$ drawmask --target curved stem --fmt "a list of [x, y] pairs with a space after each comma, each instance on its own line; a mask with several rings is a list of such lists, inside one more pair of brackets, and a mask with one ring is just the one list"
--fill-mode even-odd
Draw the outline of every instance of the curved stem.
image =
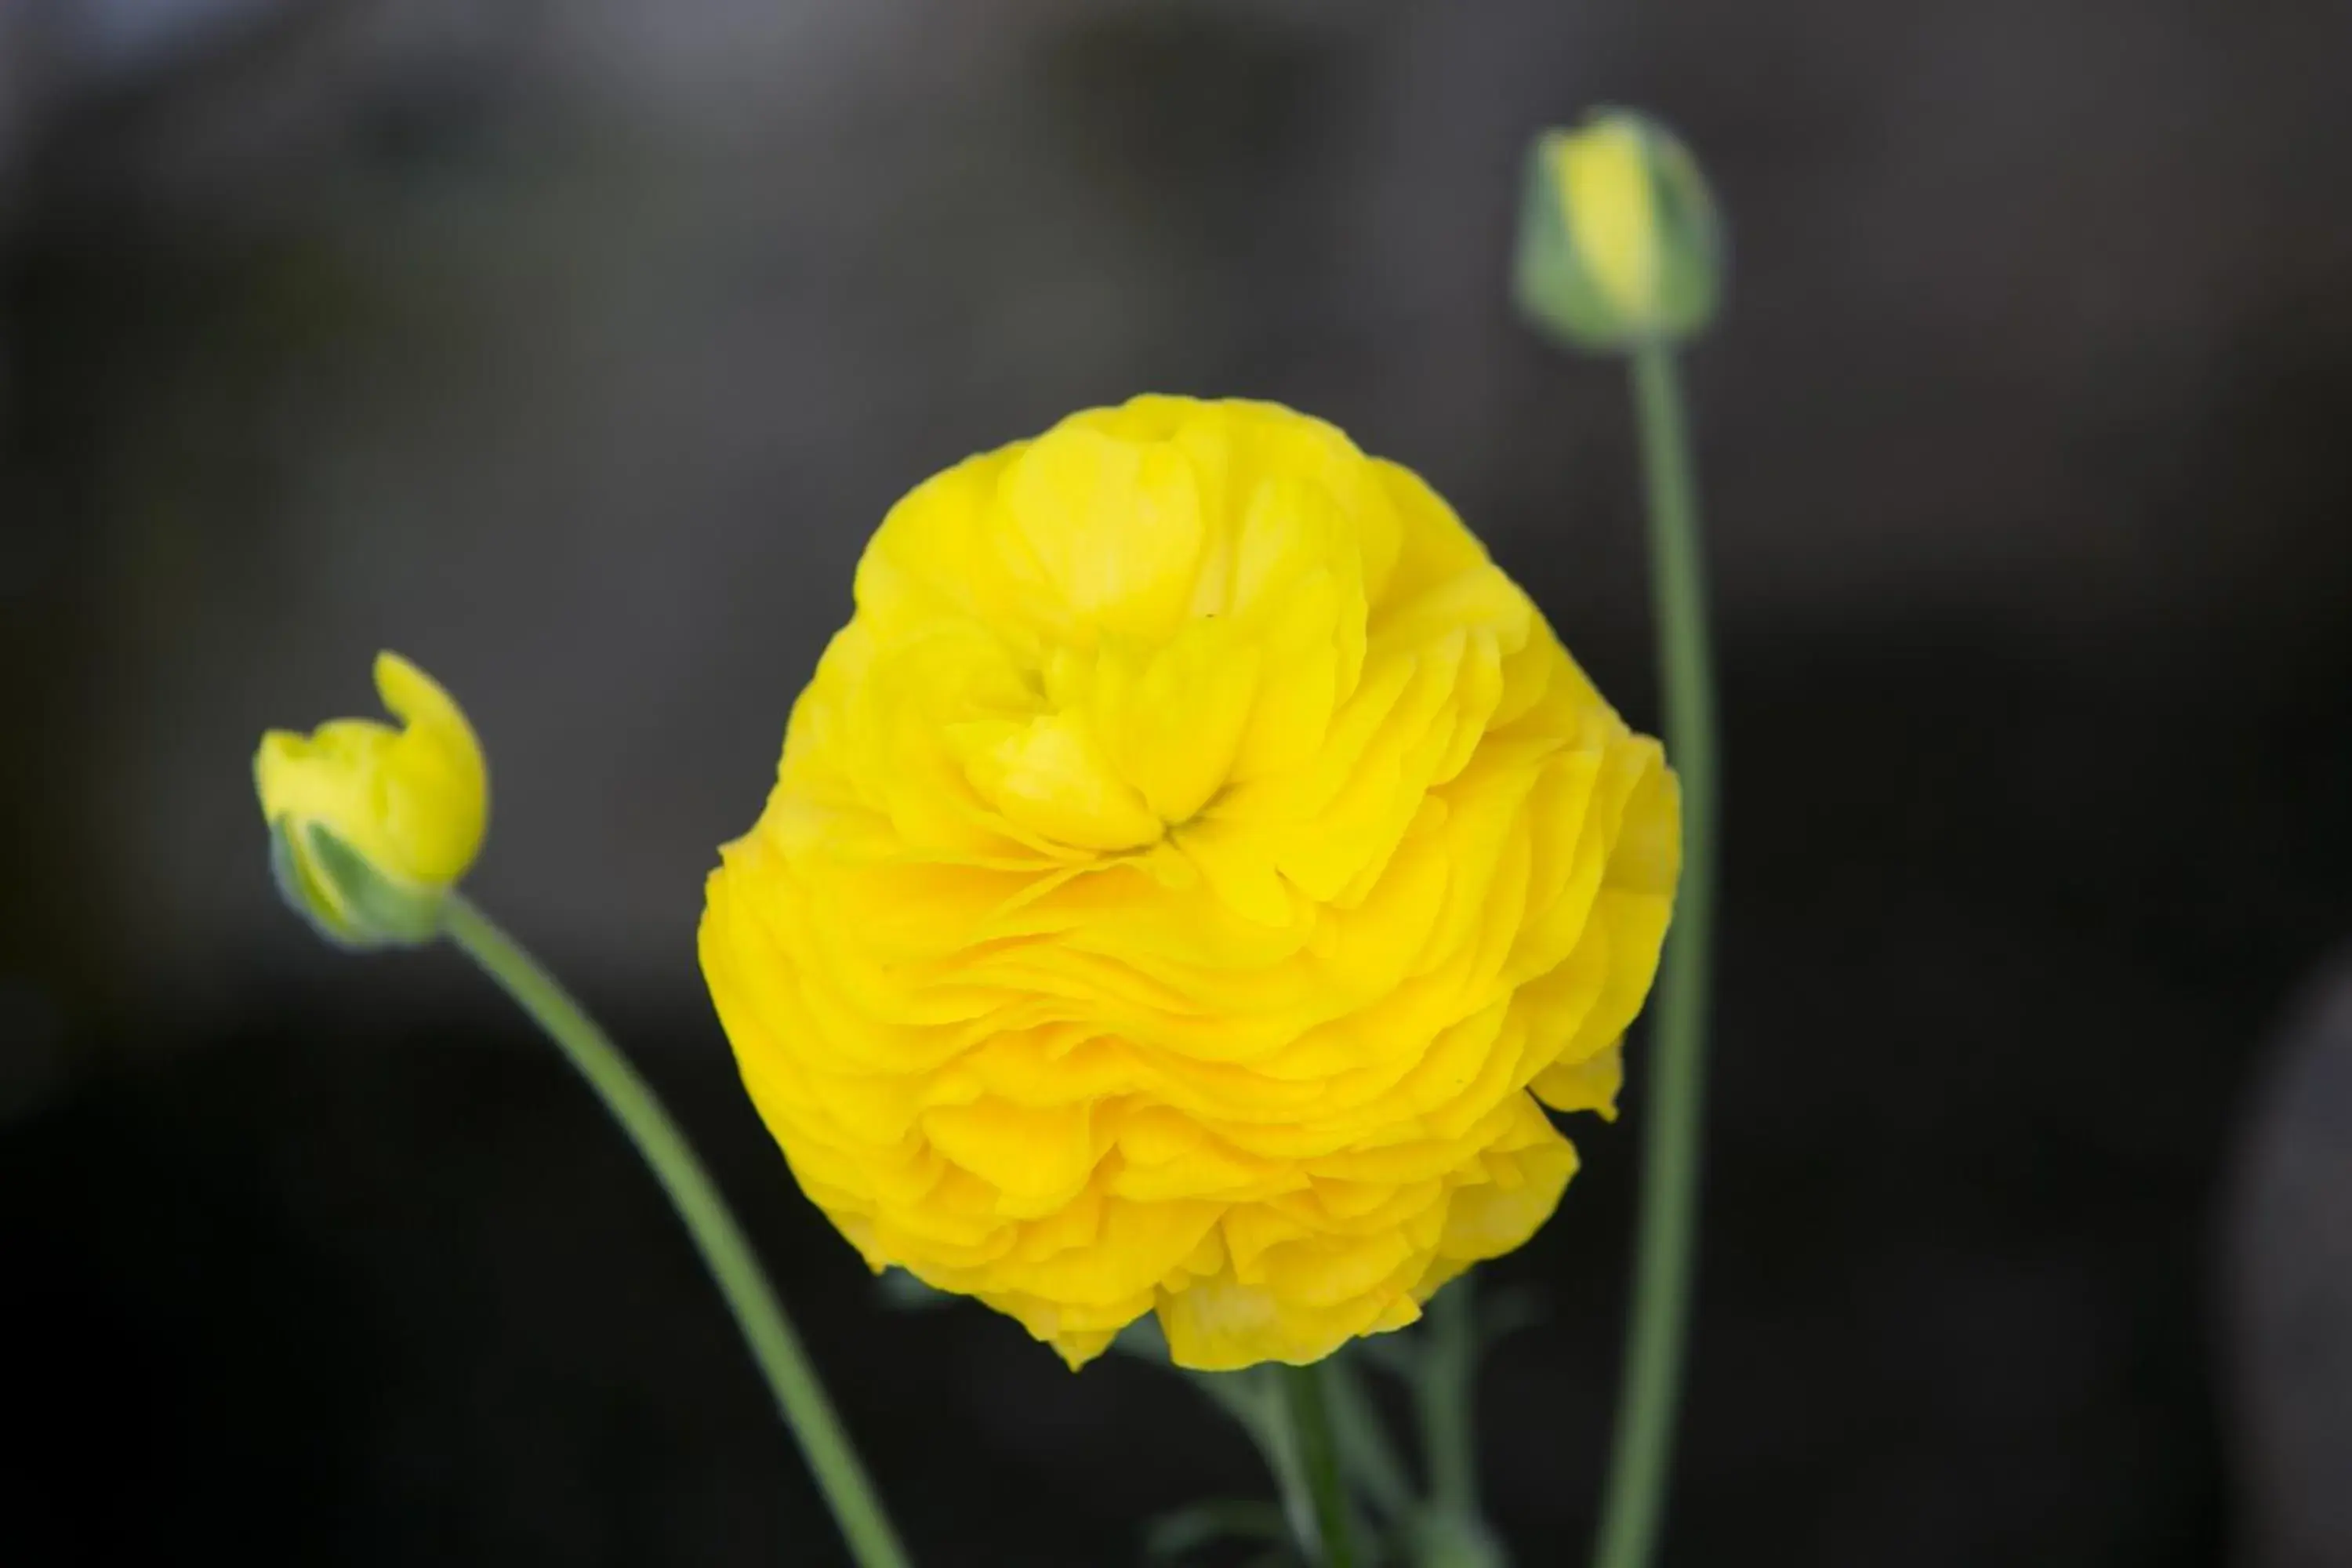
[[1353, 1568], [1354, 1561], [1348, 1512], [1320, 1364], [1278, 1368], [1292, 1435], [1315, 1508], [1322, 1568]]
[[554, 1041], [603, 1100], [667, 1194], [726, 1301], [795, 1436], [859, 1568], [906, 1568], [908, 1558], [787, 1317], [738, 1224], [700, 1160], [644, 1079], [561, 984], [523, 949], [469, 902], [452, 893], [445, 905], [443, 929]]
[[1617, 1432], [1595, 1561], [1603, 1568], [1641, 1568], [1650, 1561], [1662, 1521], [1683, 1370], [1698, 1200], [1706, 1025], [1710, 984], [1717, 791], [1713, 672], [1693, 466], [1676, 366], [1671, 348], [1652, 343], [1636, 350], [1632, 364], [1646, 489], [1667, 752], [1680, 778], [1685, 848], [1678, 905], [1664, 959], [1653, 1041], [1653, 1081], [1647, 1102], [1633, 1289]]

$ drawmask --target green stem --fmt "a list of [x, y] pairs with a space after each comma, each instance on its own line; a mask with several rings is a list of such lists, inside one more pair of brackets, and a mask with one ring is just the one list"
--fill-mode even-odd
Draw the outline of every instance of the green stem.
[[1652, 1083], [1646, 1107], [1634, 1279], [1617, 1431], [1596, 1556], [1599, 1568], [1643, 1568], [1650, 1562], [1662, 1521], [1683, 1371], [1698, 1198], [1706, 1026], [1710, 983], [1717, 793], [1714, 683], [1694, 469], [1675, 360], [1670, 348], [1654, 342], [1634, 352], [1632, 367], [1645, 479], [1667, 752], [1680, 778], [1684, 832], [1683, 869], [1674, 927], [1664, 952], [1653, 1042]]
[[1391, 1521], [1407, 1519], [1416, 1507], [1414, 1488], [1349, 1352], [1343, 1349], [1322, 1362], [1328, 1405], [1333, 1424], [1342, 1474], [1377, 1513]]
[[1430, 1482], [1431, 1502], [1439, 1510], [1472, 1519], [1476, 1513], [1473, 1389], [1476, 1359], [1476, 1328], [1474, 1317], [1472, 1276], [1465, 1274], [1439, 1291], [1427, 1304], [1428, 1334], [1415, 1389]]
[[1320, 1365], [1278, 1368], [1290, 1426], [1301, 1466], [1314, 1502], [1322, 1568], [1353, 1568], [1354, 1559], [1345, 1496]]
[[721, 1292], [798, 1442], [859, 1568], [906, 1568], [908, 1559], [788, 1318], [738, 1224], [697, 1154], [648, 1086], [599, 1027], [546, 970], [470, 902], [452, 893], [445, 905], [443, 931], [520, 1005], [561, 1048], [625, 1131], [668, 1195]]

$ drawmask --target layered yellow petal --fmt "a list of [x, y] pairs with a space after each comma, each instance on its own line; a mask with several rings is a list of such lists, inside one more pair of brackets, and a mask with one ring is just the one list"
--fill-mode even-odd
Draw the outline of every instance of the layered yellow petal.
[[1156, 1310], [1178, 1362], [1202, 1368], [1317, 1360], [1353, 1336], [1402, 1327], [1453, 1273], [1522, 1244], [1555, 1206], [1576, 1157], [1537, 1103], [1613, 1114], [1622, 1035], [1650, 985], [1677, 874], [1676, 798], [1654, 742], [1630, 732], [1446, 504], [1408, 470], [1366, 457], [1333, 427], [1272, 405], [1153, 397], [1073, 416], [1043, 437], [971, 458], [919, 487], [886, 517], [857, 571], [857, 608], [793, 707], [776, 786], [760, 820], [710, 877], [699, 942], [705, 974], [752, 1097], [803, 1185], [866, 1258], [994, 1305], [1080, 1364], [1132, 1318]]

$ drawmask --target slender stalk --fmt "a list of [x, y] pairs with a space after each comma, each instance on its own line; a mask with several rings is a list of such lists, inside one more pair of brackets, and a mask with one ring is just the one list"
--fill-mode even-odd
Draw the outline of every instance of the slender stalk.
[[1715, 693], [1694, 469], [1676, 364], [1670, 347], [1654, 342], [1635, 350], [1632, 368], [1646, 490], [1666, 748], [1680, 777], [1685, 856], [1675, 924], [1664, 952], [1653, 1043], [1652, 1085], [1647, 1102], [1633, 1286], [1618, 1426], [1596, 1556], [1600, 1568], [1644, 1568], [1651, 1559], [1663, 1518], [1683, 1370], [1699, 1186], [1705, 1037], [1710, 983], [1717, 795]]
[[446, 900], [443, 931], [518, 1003], [562, 1049], [624, 1130], [665, 1190], [717, 1283], [808, 1463], [859, 1568], [906, 1568], [908, 1560], [797, 1337], [742, 1232], [698, 1157], [647, 1085], [594, 1022], [544, 968], [470, 902], [453, 893]]
[[1419, 1413], [1433, 1507], [1467, 1519], [1476, 1517], [1475, 1448], [1473, 1418], [1477, 1331], [1474, 1313], [1472, 1276], [1465, 1274], [1432, 1297], [1427, 1308], [1428, 1334], [1414, 1390]]
[[1353, 1568], [1354, 1559], [1348, 1511], [1320, 1365], [1279, 1367], [1279, 1372], [1289, 1423], [1314, 1504], [1320, 1549], [1318, 1559], [1322, 1568]]
[[1413, 1485], [1348, 1349], [1328, 1356], [1321, 1364], [1342, 1475], [1376, 1513], [1388, 1521], [1402, 1520], [1413, 1512], [1417, 1504]]

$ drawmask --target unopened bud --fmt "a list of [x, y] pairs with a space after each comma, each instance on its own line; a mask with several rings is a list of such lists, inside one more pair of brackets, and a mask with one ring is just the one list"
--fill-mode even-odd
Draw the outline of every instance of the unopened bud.
[[460, 709], [436, 683], [407, 660], [388, 652], [376, 659], [375, 679], [384, 705], [405, 723], [399, 729], [371, 720], [334, 720], [309, 736], [277, 731], [265, 735], [256, 758], [256, 786], [272, 837], [272, 870], [287, 900], [332, 942], [357, 947], [422, 943], [437, 934], [444, 897], [476, 858], [487, 826], [488, 780], [479, 746]]
[[1721, 287], [1722, 243], [1713, 199], [1694, 160], [1680, 141], [1654, 121], [1628, 110], [1599, 110], [1577, 131], [1549, 130], [1537, 136], [1528, 155], [1514, 279], [1518, 308], [1540, 331], [1586, 352], [1619, 352], [1645, 342], [1677, 342], [1701, 331], [1716, 312]]

